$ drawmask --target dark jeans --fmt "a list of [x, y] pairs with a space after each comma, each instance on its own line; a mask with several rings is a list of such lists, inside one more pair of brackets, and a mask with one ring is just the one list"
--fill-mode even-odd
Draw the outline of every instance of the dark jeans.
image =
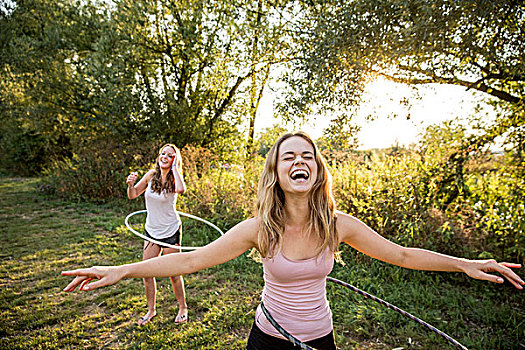
[[[246, 350], [296, 350], [300, 348], [289, 341], [269, 335], [260, 330], [254, 322], [248, 340]], [[304, 343], [316, 349], [321, 350], [336, 350], [335, 340], [334, 338], [333, 331], [325, 336]]]

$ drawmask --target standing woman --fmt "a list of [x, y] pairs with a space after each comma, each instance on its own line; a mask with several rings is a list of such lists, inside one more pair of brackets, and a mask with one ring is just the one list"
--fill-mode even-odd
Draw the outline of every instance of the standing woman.
[[[127, 179], [127, 194], [129, 199], [134, 199], [144, 193], [147, 212], [145, 228], [145, 235], [155, 240], [172, 245], [181, 245], [182, 235], [182, 229], [181, 220], [176, 210], [177, 194], [186, 192], [186, 186], [182, 177], [182, 161], [179, 149], [171, 144], [166, 144], [160, 149], [158, 158], [153, 169], [149, 170], [139, 182], [135, 184], [139, 174], [132, 172]], [[179, 310], [174, 323], [185, 323], [188, 318], [188, 309], [185, 296], [183, 277], [179, 274], [169, 276], [179, 306]], [[148, 312], [138, 320], [138, 325], [146, 325], [156, 314], [156, 284], [155, 277], [143, 277], [147, 300]], [[179, 253], [180, 249], [166, 247], [144, 240], [143, 260], [147, 260], [164, 254]]]
[[[326, 296], [326, 277], [331, 271], [339, 245], [344, 242], [357, 250], [374, 258], [409, 269], [462, 272], [473, 278], [503, 283], [503, 278], [487, 272], [496, 272], [508, 279], [517, 289], [523, 289], [524, 282], [510, 268], [520, 268], [520, 264], [500, 263], [493, 260], [471, 260], [453, 257], [422, 249], [402, 247], [384, 238], [353, 216], [337, 211], [331, 190], [331, 177], [325, 162], [311, 138], [303, 132], [283, 135], [270, 150], [259, 183], [257, 202], [257, 216], [239, 223], [218, 239], [204, 247], [193, 252], [169, 255], [141, 262], [119, 266], [96, 267], [62, 272], [75, 278], [63, 291], [72, 291], [79, 285], [81, 290], [89, 290], [113, 284], [124, 278], [150, 277], [192, 273], [230, 260], [255, 247], [262, 256], [265, 284], [262, 297], [265, 306], [276, 321], [286, 330], [300, 340], [317, 349], [336, 349], [333, 333], [332, 316]], [[247, 349], [275, 350], [294, 349], [294, 345], [286, 339], [269, 324], [259, 306], [247, 343]]]

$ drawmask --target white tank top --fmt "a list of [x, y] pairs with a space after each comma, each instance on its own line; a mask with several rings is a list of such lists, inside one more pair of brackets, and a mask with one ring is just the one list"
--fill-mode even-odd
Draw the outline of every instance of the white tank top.
[[181, 223], [181, 219], [175, 209], [177, 197], [177, 193], [168, 193], [164, 190], [159, 194], [151, 190], [151, 183], [150, 181], [144, 194], [147, 213], [145, 228], [150, 235], [154, 238], [161, 239], [171, 237], [178, 230]]
[[[283, 255], [281, 251], [271, 259], [262, 258], [265, 284], [262, 295], [263, 302], [274, 319], [287, 331], [301, 341], [308, 341], [325, 336], [332, 330], [332, 315], [326, 295], [326, 277], [332, 270], [334, 263], [333, 255], [328, 249], [317, 257], [304, 260], [292, 260]], [[264, 333], [280, 338], [285, 339], [267, 320], [260, 306], [256, 309], [256, 324]]]

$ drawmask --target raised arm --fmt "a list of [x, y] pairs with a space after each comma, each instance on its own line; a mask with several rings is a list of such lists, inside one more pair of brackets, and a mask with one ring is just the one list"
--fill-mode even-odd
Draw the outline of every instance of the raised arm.
[[498, 263], [494, 260], [471, 260], [449, 256], [424, 249], [403, 247], [386, 239], [374, 231], [361, 221], [349, 215], [338, 212], [337, 227], [340, 241], [348, 244], [359, 251], [374, 258], [403, 267], [411, 269], [439, 271], [463, 272], [473, 278], [500, 283], [504, 282], [503, 278], [486, 272], [498, 272], [510, 281], [517, 289], [523, 289], [524, 282], [520, 277], [511, 270], [511, 268], [520, 268], [521, 264], [503, 263]]
[[133, 172], [128, 176], [126, 181], [128, 186], [127, 189], [127, 194], [129, 199], [134, 199], [138, 197], [146, 190], [148, 183], [152, 176], [154, 170], [149, 170], [136, 185], [135, 182], [138, 176], [137, 172]]
[[177, 165], [177, 159], [175, 159], [172, 166], [171, 170], [172, 170], [174, 176], [175, 190], [176, 193], [184, 193], [186, 190], [186, 185]]
[[[186, 274], [224, 263], [239, 256], [250, 248], [256, 247], [258, 224], [258, 219], [254, 218], [239, 223], [225, 234], [213, 242], [204, 247], [188, 253], [171, 254], [135, 263], [118, 266], [95, 267], [70, 271], [63, 271], [62, 275], [77, 277], [63, 290], [71, 293], [80, 284], [80, 290], [89, 290], [113, 284], [124, 278], [163, 277]], [[96, 278], [96, 282], [88, 283]]]

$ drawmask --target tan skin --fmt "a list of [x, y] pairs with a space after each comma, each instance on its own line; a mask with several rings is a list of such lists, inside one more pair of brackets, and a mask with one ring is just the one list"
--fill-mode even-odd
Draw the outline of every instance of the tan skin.
[[[164, 185], [169, 172], [173, 170], [175, 186], [175, 192], [180, 194], [186, 192], [186, 186], [178, 168], [175, 166], [177, 158], [177, 151], [171, 147], [167, 146], [162, 149], [157, 161], [160, 167], [161, 173], [161, 180]], [[188, 309], [185, 296], [184, 283], [183, 277], [179, 274], [173, 276], [169, 276], [173, 290], [179, 305], [179, 310], [175, 320], [176, 323], [186, 322], [188, 314]], [[143, 325], [149, 322], [156, 314], [156, 282], [154, 277], [143, 277], [148, 307], [148, 312], [138, 320], [138, 324]], [[139, 174], [133, 172], [128, 177], [126, 181], [128, 185], [127, 192], [129, 199], [135, 199], [144, 193], [153, 175], [154, 171], [153, 169], [146, 173], [140, 181], [135, 184]], [[168, 247], [164, 247], [144, 241], [143, 260], [148, 260], [162, 255], [166, 255], [174, 253], [178, 253], [182, 250]]]
[[[243, 221], [235, 226], [217, 240], [198, 250], [186, 253], [168, 255], [141, 262], [119, 266], [95, 267], [64, 272], [61, 274], [76, 277], [63, 291], [73, 292], [78, 286], [80, 290], [90, 290], [114, 284], [124, 278], [157, 277], [191, 273], [226, 262], [237, 257], [251, 248], [257, 248], [257, 234], [260, 220], [256, 217]], [[406, 268], [424, 270], [462, 272], [473, 278], [500, 283], [504, 282], [502, 276], [518, 289], [523, 289], [524, 281], [510, 268], [520, 268], [521, 264], [499, 263], [494, 260], [471, 260], [449, 256], [422, 249], [402, 247], [382, 237], [356, 218], [338, 211], [337, 227], [340, 243], [344, 242], [357, 250], [377, 259]], [[307, 233], [305, 229], [307, 223], [308, 197], [317, 175], [317, 164], [314, 157], [314, 150], [311, 144], [301, 137], [293, 136], [282, 143], [278, 151], [277, 170], [279, 183], [285, 195], [285, 208], [288, 220], [283, 233], [282, 252], [288, 259], [301, 260], [313, 257], [320, 242]], [[309, 176], [307, 180], [296, 181], [291, 178], [292, 173], [299, 170], [306, 171]]]

